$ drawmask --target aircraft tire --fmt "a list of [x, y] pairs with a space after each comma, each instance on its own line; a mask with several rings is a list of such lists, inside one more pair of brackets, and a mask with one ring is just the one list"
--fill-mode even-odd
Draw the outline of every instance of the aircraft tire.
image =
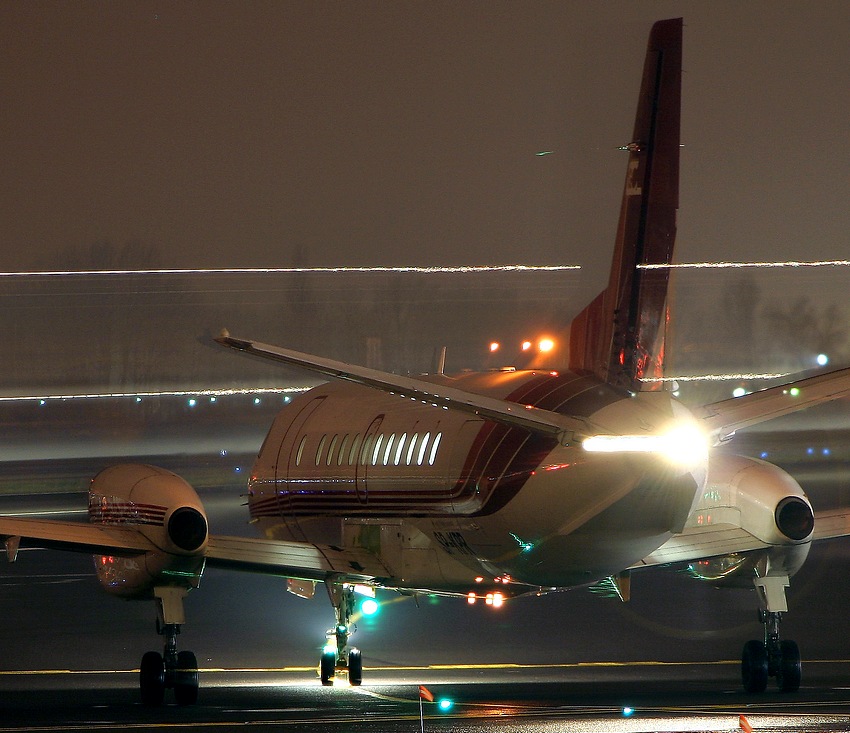
[[358, 686], [362, 684], [362, 658], [360, 650], [356, 649], [352, 649], [349, 653], [348, 658], [348, 673], [349, 683], [354, 686]]
[[140, 688], [142, 704], [151, 707], [161, 706], [164, 700], [165, 686], [165, 668], [162, 655], [155, 651], [151, 651], [144, 654], [140, 666]]
[[320, 675], [322, 686], [332, 686], [334, 681], [336, 662], [336, 652], [326, 652], [322, 654], [320, 662]]
[[199, 682], [197, 662], [195, 655], [190, 651], [180, 651], [177, 656], [177, 666], [175, 670], [174, 687], [175, 699], [178, 705], [184, 706], [193, 705], [197, 702]]
[[763, 642], [756, 640], [750, 640], [744, 646], [742, 655], [741, 670], [743, 687], [747, 693], [761, 693], [766, 690], [768, 677], [768, 657], [766, 648]]
[[799, 689], [801, 681], [801, 660], [798, 645], [793, 640], [783, 640], [780, 645], [781, 655], [781, 659], [777, 675], [777, 680], [778, 686], [781, 692], [795, 692]]

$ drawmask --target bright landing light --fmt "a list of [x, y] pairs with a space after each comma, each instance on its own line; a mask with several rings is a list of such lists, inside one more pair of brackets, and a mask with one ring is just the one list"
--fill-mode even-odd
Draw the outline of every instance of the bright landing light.
[[661, 435], [600, 435], [587, 438], [582, 442], [583, 448], [589, 452], [622, 453], [656, 453], [661, 455], [672, 464], [682, 468], [691, 468], [699, 465], [706, 460], [708, 453], [708, 438], [696, 425], [689, 423], [680, 423]]

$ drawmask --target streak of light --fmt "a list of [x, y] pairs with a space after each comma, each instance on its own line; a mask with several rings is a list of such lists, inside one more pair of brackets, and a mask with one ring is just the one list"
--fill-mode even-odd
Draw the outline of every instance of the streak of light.
[[61, 510], [35, 510], [12, 512], [4, 511], [2, 514], [3, 517], [30, 517], [56, 515], [83, 514], [88, 514], [88, 509], [63, 509]]
[[222, 396], [268, 394], [294, 394], [308, 391], [311, 387], [301, 386], [288, 386], [279, 388], [260, 388], [185, 390], [175, 390], [132, 392], [95, 393], [77, 393], [44, 395], [0, 396], [0, 402], [12, 402], [21, 401], [25, 402], [88, 399], [157, 397], [167, 396], [217, 397]]
[[795, 261], [762, 262], [717, 262], [669, 263], [641, 264], [637, 265], [637, 269], [723, 269], [746, 268], [790, 268], [813, 267], [843, 267], [850, 266], [850, 260]]
[[65, 270], [23, 271], [10, 271], [0, 272], [0, 278], [46, 277], [98, 276], [167, 275], [221, 274], [283, 274], [306, 273], [322, 274], [329, 273], [408, 273], [431, 274], [454, 274], [504, 272], [546, 272], [576, 270], [582, 269], [580, 265], [533, 265], [511, 264], [506, 265], [472, 266], [359, 266], [317, 267], [253, 268], [184, 268], [139, 269]]
[[641, 378], [640, 382], [649, 383], [693, 382], [708, 381], [727, 381], [750, 380], [769, 380], [783, 378], [790, 376], [792, 372], [784, 372], [780, 373], [743, 373], [711, 374], [684, 376], [661, 377]]

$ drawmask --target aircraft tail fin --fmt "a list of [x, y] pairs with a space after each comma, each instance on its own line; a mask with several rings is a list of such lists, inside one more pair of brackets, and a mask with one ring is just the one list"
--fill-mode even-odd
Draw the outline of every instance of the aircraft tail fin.
[[570, 328], [570, 367], [572, 371], [595, 374], [606, 382], [635, 392], [640, 390], [643, 378], [662, 375], [669, 269], [640, 269], [641, 265], [670, 264], [674, 247], [678, 204], [682, 40], [682, 18], [656, 22], [650, 34], [632, 140], [627, 147], [629, 157], [616, 242], [608, 285], [573, 321]]

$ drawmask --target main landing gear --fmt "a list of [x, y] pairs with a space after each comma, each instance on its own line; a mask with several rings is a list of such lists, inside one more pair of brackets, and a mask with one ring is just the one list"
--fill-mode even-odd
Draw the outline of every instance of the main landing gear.
[[779, 640], [779, 626], [783, 612], [787, 612], [785, 589], [789, 584], [788, 576], [767, 576], [754, 580], [761, 605], [759, 618], [764, 627], [764, 641], [756, 640], [748, 641], [743, 648], [741, 669], [743, 686], [747, 693], [760, 693], [766, 690], [768, 677], [775, 677], [780, 692], [794, 692], [798, 690], [801, 682], [801, 660], [797, 644], [790, 640]]
[[189, 651], [177, 651], [177, 637], [185, 620], [183, 609], [183, 599], [187, 592], [184, 588], [166, 587], [154, 588], [158, 611], [157, 632], [165, 638], [163, 655], [155, 651], [150, 651], [143, 655], [140, 667], [140, 687], [142, 703], [147, 706], [158, 706], [163, 704], [166, 689], [173, 689], [177, 705], [192, 705], [197, 701], [198, 689], [198, 669], [195, 655]]
[[351, 625], [351, 618], [355, 609], [355, 595], [353, 586], [330, 581], [326, 581], [326, 587], [335, 612], [335, 627], [327, 631], [328, 641], [320, 659], [320, 676], [322, 685], [327, 686], [333, 685], [337, 672], [347, 672], [349, 683], [355, 686], [362, 684], [362, 660], [360, 650], [348, 646], [349, 637], [355, 630]]

